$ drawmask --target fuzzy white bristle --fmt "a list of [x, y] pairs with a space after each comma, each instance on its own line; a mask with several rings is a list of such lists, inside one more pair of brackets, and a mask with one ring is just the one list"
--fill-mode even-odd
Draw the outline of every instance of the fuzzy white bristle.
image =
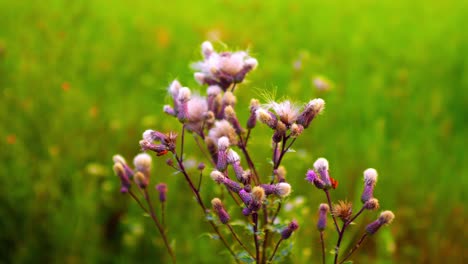
[[194, 75], [194, 77], [197, 82], [198, 83], [202, 85], [204, 84], [206, 76], [204, 73], [199, 72], [195, 72]]
[[230, 148], [227, 154], [227, 162], [229, 163], [233, 163], [239, 161], [240, 161], [240, 155], [239, 157], [238, 153], [231, 149]]
[[328, 161], [324, 158], [320, 158], [316, 160], [314, 164], [314, 168], [317, 170], [328, 170], [329, 166], [329, 165]]
[[204, 41], [201, 46], [202, 50], [202, 55], [206, 58], [210, 56], [214, 51], [214, 49], [212, 43], [208, 41]]
[[364, 171], [364, 179], [365, 183], [369, 185], [370, 184], [375, 184], [377, 180], [378, 174], [376, 170], [372, 168], [369, 168]]
[[307, 104], [307, 108], [311, 108], [313, 112], [317, 114], [322, 112], [325, 106], [325, 102], [324, 100], [320, 98], [317, 98], [312, 100]]
[[244, 63], [247, 66], [251, 67], [252, 69], [256, 69], [257, 65], [258, 67], [258, 63], [257, 59], [253, 58], [249, 58], [245, 60]]
[[207, 88], [207, 95], [210, 96], [215, 96], [221, 93], [222, 90], [221, 89], [218, 85], [212, 85]]
[[224, 177], [223, 173], [222, 173], [219, 171], [215, 170], [211, 172], [210, 176], [215, 182], [220, 183], [223, 181], [225, 177]]
[[114, 155], [113, 158], [113, 162], [116, 163], [126, 164], [126, 162], [123, 156], [119, 155]]
[[176, 98], [179, 92], [179, 89], [182, 87], [179, 81], [177, 80], [175, 80], [170, 84], [169, 89], [169, 93], [173, 96], [171, 97]]
[[153, 138], [152, 136], [153, 130], [149, 129], [145, 131], [144, 132], [142, 135], [143, 140], [151, 142], [152, 140], [153, 142]]
[[393, 212], [391, 211], [383, 211], [380, 215], [379, 220], [384, 224], [389, 224], [394, 220], [395, 216]]
[[289, 195], [291, 192], [291, 185], [287, 183], [283, 182], [282, 183], [278, 183], [276, 186], [276, 194], [281, 197], [285, 197]]
[[230, 145], [230, 143], [229, 139], [225, 136], [224, 136], [218, 139], [218, 148], [222, 150], [223, 150], [227, 149]]
[[151, 167], [152, 159], [150, 155], [146, 153], [141, 153], [136, 156], [135, 157], [133, 161], [134, 163], [135, 168], [139, 171], [149, 171]]
[[189, 88], [187, 87], [183, 87], [179, 89], [178, 100], [182, 102], [186, 102], [186, 101], [190, 100], [191, 94], [191, 92]]

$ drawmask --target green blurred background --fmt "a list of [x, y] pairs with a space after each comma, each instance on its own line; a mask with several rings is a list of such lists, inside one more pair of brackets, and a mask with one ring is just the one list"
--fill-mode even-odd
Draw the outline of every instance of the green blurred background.
[[[468, 173], [465, 155], [467, 131], [468, 33], [464, 28], [468, 21], [468, 1], [419, 1], [199, 1], [50, 1], [0, 1], [0, 158], [0, 262], [5, 263], [164, 263], [169, 261], [157, 233], [148, 218], [142, 216], [137, 206], [119, 193], [119, 183], [111, 170], [113, 153], [121, 153], [129, 159], [139, 151], [138, 140], [145, 129], [181, 129], [176, 121], [162, 114], [162, 104], [169, 102], [164, 89], [175, 78], [193, 89], [201, 89], [193, 79], [189, 63], [200, 59], [199, 46], [206, 39], [213, 40], [217, 48], [249, 49], [259, 61], [259, 67], [237, 91], [241, 119], [245, 123], [249, 99], [276, 88], [278, 96], [304, 102], [320, 96], [327, 102], [327, 110], [296, 143], [295, 150], [285, 160], [295, 197], [302, 197], [302, 204], [283, 216], [300, 219], [301, 228], [294, 238], [296, 245], [288, 263], [319, 262], [319, 238], [315, 230], [316, 208], [324, 199], [323, 194], [304, 182], [304, 174], [316, 158], [324, 156], [330, 161], [332, 175], [341, 182], [332, 197], [357, 201], [362, 189], [362, 170], [375, 167], [381, 175], [375, 192], [383, 209], [394, 210], [396, 217], [394, 223], [369, 240], [354, 259], [361, 263], [459, 263], [467, 260], [466, 195]], [[169, 237], [175, 241], [179, 263], [216, 263], [225, 258], [220, 243], [199, 235], [210, 231], [181, 176], [172, 174], [162, 159], [156, 159], [154, 182], [167, 182], [169, 186]], [[264, 171], [268, 171], [269, 131], [261, 127], [253, 132], [251, 141], [257, 165]], [[318, 91], [312, 84], [313, 78], [319, 75], [331, 80], [333, 88], [325, 92]], [[204, 198], [207, 202], [219, 191], [207, 179]], [[345, 243], [349, 245], [363, 229], [362, 224], [353, 227]], [[359, 223], [373, 220], [378, 213], [368, 213]], [[332, 249], [335, 238], [330, 228], [328, 249]], [[199, 161], [194, 153], [187, 158]]]

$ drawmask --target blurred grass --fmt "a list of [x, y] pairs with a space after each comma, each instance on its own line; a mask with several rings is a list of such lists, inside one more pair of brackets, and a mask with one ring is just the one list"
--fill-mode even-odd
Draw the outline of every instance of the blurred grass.
[[[111, 171], [111, 157], [115, 152], [130, 157], [139, 151], [138, 142], [141, 132], [148, 128], [167, 129], [178, 126], [175, 121], [160, 115], [166, 97], [164, 89], [175, 77], [190, 87], [196, 87], [188, 62], [200, 59], [198, 46], [205, 39], [219, 40], [235, 48], [249, 47], [261, 64], [249, 77], [250, 82], [238, 90], [239, 108], [246, 110], [249, 98], [259, 96], [259, 90], [277, 88], [278, 95], [304, 102], [319, 96], [327, 100], [327, 110], [297, 142], [296, 151], [285, 159], [295, 196], [305, 196], [305, 207], [295, 213], [302, 223], [291, 262], [300, 263], [319, 258], [318, 238], [314, 228], [316, 207], [324, 198], [303, 180], [305, 172], [319, 156], [327, 157], [331, 163], [332, 175], [341, 182], [334, 198], [356, 200], [361, 190], [361, 173], [367, 167], [376, 167], [381, 174], [375, 195], [380, 199], [382, 207], [396, 211], [396, 221], [389, 229], [366, 243], [364, 250], [356, 256], [362, 263], [453, 263], [462, 261], [466, 244], [467, 162], [465, 155], [467, 130], [468, 36], [463, 27], [468, 21], [467, 3], [463, 1], [261, 1], [205, 1], [201, 3], [146, 1], [0, 1], [0, 155], [2, 163], [0, 193], [0, 260], [5, 263], [55, 262], [64, 263], [151, 262], [155, 259], [167, 260], [160, 239], [148, 220], [140, 216], [138, 208], [118, 193], [118, 183]], [[175, 239], [180, 263], [212, 263], [219, 260], [220, 243], [197, 237], [208, 229], [184, 182], [165, 167], [162, 158], [156, 168], [162, 175], [155, 176], [155, 182], [166, 181], [169, 185], [170, 238]], [[264, 170], [269, 166], [261, 154], [269, 151], [267, 130], [259, 129], [253, 133], [252, 147], [261, 148], [255, 160]], [[333, 81], [335, 88], [328, 92], [319, 92], [310, 84], [314, 75], [323, 75]], [[213, 186], [208, 184], [205, 199], [212, 198]], [[294, 69], [293, 64], [300, 61], [301, 69]]]

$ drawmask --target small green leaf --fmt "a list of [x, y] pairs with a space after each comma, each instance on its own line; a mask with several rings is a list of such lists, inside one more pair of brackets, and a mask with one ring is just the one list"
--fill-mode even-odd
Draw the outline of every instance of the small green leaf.
[[286, 151], [289, 152], [295, 153], [297, 151], [291, 148], [290, 148]]
[[213, 233], [205, 232], [207, 233], [202, 233], [198, 238], [208, 237], [209, 238], [214, 240], [218, 240], [219, 238], [219, 236], [217, 234]]
[[236, 255], [236, 258], [242, 262], [245, 263], [254, 263], [255, 261], [256, 260], [245, 251], [242, 251]]
[[350, 264], [355, 263], [351, 260], [346, 260], [348, 261], [343, 262], [343, 264]]

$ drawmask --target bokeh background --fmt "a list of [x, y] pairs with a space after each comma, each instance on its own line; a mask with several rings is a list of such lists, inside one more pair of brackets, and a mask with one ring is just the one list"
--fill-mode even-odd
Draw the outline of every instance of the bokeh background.
[[[329, 158], [332, 175], [341, 182], [333, 197], [357, 202], [362, 188], [362, 171], [369, 167], [377, 168], [380, 176], [376, 192], [383, 208], [393, 210], [397, 216], [394, 223], [369, 240], [354, 258], [358, 263], [459, 263], [467, 261], [466, 194], [468, 175], [466, 153], [467, 140], [468, 36], [465, 26], [468, 22], [468, 5], [466, 1], [406, 0], [384, 1], [166, 1], [68, 1], [0, 1], [0, 263], [164, 263], [169, 261], [156, 231], [147, 217], [142, 216], [138, 207], [118, 192], [119, 184], [111, 169], [113, 153], [120, 153], [131, 159], [139, 150], [138, 142], [144, 129], [180, 130], [179, 123], [162, 114], [162, 106], [169, 101], [164, 90], [175, 77], [194, 90], [201, 89], [193, 79], [189, 64], [201, 58], [199, 48], [204, 39], [212, 40], [217, 49], [248, 49], [259, 61], [259, 67], [237, 91], [241, 120], [245, 122], [250, 97], [261, 98], [262, 92], [276, 90], [277, 98], [286, 97], [302, 103], [316, 97], [325, 98], [327, 110], [296, 143], [295, 151], [284, 159], [294, 191], [291, 201], [295, 206], [280, 217], [300, 219], [301, 228], [295, 236], [295, 246], [289, 263], [318, 263], [320, 256], [318, 235], [315, 229], [316, 209], [324, 196], [302, 179], [316, 158], [323, 156]], [[169, 184], [168, 220], [170, 238], [175, 241], [179, 263], [217, 263], [228, 260], [220, 244], [201, 234], [210, 231], [181, 176], [172, 173], [160, 158], [155, 161], [154, 183], [163, 181]], [[260, 127], [252, 133], [255, 161], [264, 171], [268, 171], [269, 131]], [[318, 76], [328, 79], [332, 89], [320, 92], [311, 81]], [[361, 233], [363, 225], [355, 225], [344, 244], [349, 245]], [[209, 201], [217, 191], [210, 180], [203, 198]], [[360, 223], [373, 220], [378, 213], [367, 213]], [[198, 163], [200, 156], [194, 153], [187, 158]], [[330, 228], [328, 249], [335, 240]]]

